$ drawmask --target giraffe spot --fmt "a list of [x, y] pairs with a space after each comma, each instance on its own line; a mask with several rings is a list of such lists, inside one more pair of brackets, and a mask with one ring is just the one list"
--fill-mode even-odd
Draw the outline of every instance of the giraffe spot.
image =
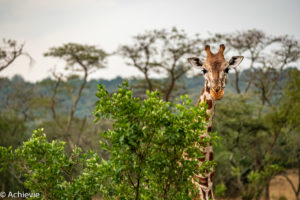
[[197, 160], [200, 162], [204, 162], [205, 161], [205, 157], [201, 158], [197, 158]]
[[206, 88], [206, 92], [210, 93], [210, 89], [207, 85]]
[[211, 127], [208, 127], [207, 130], [207, 132], [211, 132]]
[[209, 198], [212, 198], [212, 192], [213, 191], [209, 190], [208, 195]]
[[208, 178], [207, 177], [205, 178], [198, 177], [198, 180], [200, 181], [198, 181], [200, 185], [206, 186], [207, 188], [208, 184]]
[[209, 152], [209, 161], [212, 161], [213, 159], [213, 152]]
[[204, 92], [204, 87], [201, 92], [201, 96]]
[[210, 180], [213, 181], [214, 173], [215, 172], [211, 172], [210, 175]]
[[202, 191], [203, 198], [205, 199], [206, 198], [206, 194], [204, 190], [202, 188], [201, 192]]
[[208, 106], [208, 110], [212, 108], [212, 100], [207, 100], [206, 102]]

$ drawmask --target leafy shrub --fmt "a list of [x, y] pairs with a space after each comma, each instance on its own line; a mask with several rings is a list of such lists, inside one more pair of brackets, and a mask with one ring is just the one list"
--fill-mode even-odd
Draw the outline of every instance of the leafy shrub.
[[[143, 100], [133, 97], [133, 92], [128, 89], [127, 82], [119, 88], [117, 93], [110, 95], [101, 84], [99, 87], [97, 95], [99, 100], [95, 109], [96, 120], [106, 118], [114, 120], [113, 130], [109, 130], [103, 133], [104, 142], [101, 147], [110, 152], [111, 156], [109, 160], [102, 163], [104, 173], [103, 182], [108, 183], [103, 186], [103, 192], [106, 199], [191, 199], [191, 194], [195, 193], [190, 178], [194, 173], [204, 172], [209, 170], [214, 163], [209, 161], [199, 168], [196, 159], [204, 156], [199, 149], [199, 145], [204, 145], [211, 141], [209, 139], [201, 140], [201, 136], [204, 132], [205, 126], [206, 111], [203, 104], [198, 108], [192, 105], [190, 99], [186, 96], [182, 96], [180, 103], [174, 103], [166, 102], [161, 99], [158, 92], [147, 92], [147, 98]], [[189, 159], [184, 159], [183, 156], [184, 151]], [[211, 137], [215, 140], [215, 135]]]
[[81, 148], [74, 148], [70, 156], [65, 153], [65, 142], [53, 140], [51, 143], [46, 140], [46, 136], [41, 129], [34, 131], [31, 139], [25, 142], [22, 147], [16, 149], [15, 154], [17, 159], [16, 163], [20, 170], [25, 176], [26, 179], [24, 184], [26, 188], [30, 189], [31, 192], [35, 192], [40, 194], [42, 199], [90, 199], [98, 190], [100, 182], [99, 182], [97, 174], [98, 164], [98, 156], [92, 152], [82, 153]]
[[226, 193], [226, 189], [227, 189], [225, 184], [223, 183], [221, 183], [215, 186], [215, 190], [214, 193], [216, 197], [225, 197]]

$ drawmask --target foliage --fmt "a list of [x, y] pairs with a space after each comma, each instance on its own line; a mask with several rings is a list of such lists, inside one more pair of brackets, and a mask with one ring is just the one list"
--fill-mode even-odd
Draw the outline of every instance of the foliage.
[[[245, 199], [259, 199], [264, 189], [266, 192], [266, 199], [268, 199], [268, 190], [270, 180], [276, 175], [281, 174], [287, 179], [283, 170], [289, 168], [294, 168], [299, 166], [299, 134], [299, 123], [297, 122], [299, 113], [297, 109], [299, 98], [299, 70], [290, 70], [290, 75], [280, 102], [276, 105], [270, 106], [261, 113], [261, 104], [253, 98], [245, 97], [241, 95], [231, 95], [224, 99], [222, 103], [217, 106], [214, 121], [214, 128], [222, 138], [222, 143], [215, 148], [217, 166], [216, 175], [216, 183], [223, 182], [228, 187], [226, 192], [228, 196], [233, 196], [239, 193]], [[225, 177], [221, 175], [227, 171], [232, 172]], [[295, 196], [298, 196], [297, 189], [295, 190]], [[297, 187], [293, 185], [292, 189]]]
[[[250, 103], [248, 99], [240, 95], [230, 94], [224, 99], [222, 103], [217, 105], [216, 110], [213, 129], [218, 131], [218, 135], [222, 138], [222, 142], [217, 146], [215, 148], [215, 159], [217, 163], [216, 173], [216, 183], [221, 182], [225, 184], [227, 189], [226, 191], [227, 195], [231, 196], [246, 190], [249, 183], [247, 176], [253, 170], [259, 170], [263, 164], [261, 161], [264, 157], [263, 150], [266, 143], [266, 133], [264, 132], [266, 128], [261, 119], [257, 118], [258, 107], [251, 103]], [[226, 173], [226, 176], [221, 175]]]
[[12, 155], [11, 148], [7, 148], [0, 146], [0, 159], [2, 162], [0, 164], [0, 173], [6, 170], [9, 162], [10, 161], [12, 160]]
[[[194, 173], [203, 172], [208, 169], [215, 163], [209, 162], [198, 169], [196, 159], [204, 156], [199, 150], [199, 145], [204, 145], [199, 136], [204, 133], [204, 129], [206, 112], [202, 104], [199, 108], [191, 105], [191, 100], [184, 96], [181, 97], [181, 103], [177, 104], [163, 101], [159, 96], [159, 92], [147, 92], [148, 98], [141, 100], [132, 95], [133, 91], [129, 90], [126, 83], [119, 88], [117, 93], [110, 95], [101, 84], [97, 95], [99, 100], [95, 109], [95, 113], [97, 120], [104, 118], [109, 118], [113, 120], [113, 130], [109, 130], [103, 133], [104, 140], [101, 147], [107, 149], [110, 153], [110, 159], [103, 163], [105, 178], [106, 185], [104, 194], [107, 199], [191, 199], [192, 188], [193, 188], [190, 178]], [[187, 154], [188, 160], [182, 157], [184, 152]], [[195, 143], [200, 144], [195, 147]], [[205, 143], [210, 142], [208, 139]]]
[[284, 90], [284, 96], [282, 99], [282, 105], [283, 109], [288, 110], [288, 116], [289, 124], [294, 128], [299, 128], [300, 120], [300, 113], [298, 112], [300, 108], [300, 100], [299, 102], [300, 96], [300, 74], [299, 70], [293, 69], [295, 70], [290, 71], [288, 81]]
[[249, 181], [249, 185], [248, 185], [246, 190], [244, 191], [242, 191], [242, 195], [243, 199], [248, 199], [250, 200], [254, 198], [255, 199], [259, 199], [260, 196], [262, 191], [264, 188], [266, 183], [270, 181], [270, 179], [282, 171], [282, 168], [279, 166], [275, 164], [271, 165], [268, 165], [264, 166], [263, 170], [259, 171], [251, 171], [247, 177]]
[[223, 183], [221, 183], [215, 186], [214, 195], [217, 197], [222, 197], [226, 196], [226, 189], [227, 189], [225, 184]]
[[55, 140], [51, 142], [47, 141], [42, 129], [34, 131], [31, 139], [27, 141], [15, 151], [15, 156], [16, 160], [15, 163], [25, 177], [24, 185], [32, 192], [40, 193], [40, 199], [90, 199], [98, 190], [100, 182], [97, 175], [98, 163], [99, 158], [95, 153], [91, 152], [83, 153], [80, 148], [75, 147], [71, 155], [67, 155], [64, 150], [65, 146], [65, 142]]
[[68, 43], [58, 47], [53, 47], [49, 49], [50, 50], [43, 55], [48, 56], [56, 57], [64, 59], [67, 63], [67, 70], [69, 66], [70, 67], [76, 67], [75, 64], [79, 65], [83, 68], [92, 68], [96, 67], [99, 68], [103, 68], [104, 66], [103, 60], [107, 57], [107, 53], [101, 49], [98, 48], [92, 45], [83, 45], [75, 43]]
[[[127, 89], [129, 84], [125, 83], [111, 96], [101, 84], [97, 96], [99, 100], [95, 109], [95, 113], [97, 120], [109, 118], [114, 120], [113, 129], [103, 133], [104, 140], [101, 147], [110, 153], [110, 158], [99, 163], [98, 155], [91, 151], [83, 153], [81, 148], [75, 147], [69, 155], [65, 150], [65, 142], [57, 140], [48, 142], [42, 128], [34, 131], [33, 136], [14, 151], [10, 148], [0, 147], [0, 157], [2, 161], [0, 168], [2, 172], [7, 169], [8, 163], [12, 163], [20, 172], [25, 181], [24, 186], [32, 192], [41, 194], [40, 199], [89, 199], [98, 193], [105, 199], [192, 199], [192, 194], [197, 195], [197, 191], [193, 191], [193, 186], [190, 179], [194, 173], [206, 172], [215, 164], [211, 160], [199, 168], [197, 159], [204, 156], [199, 150], [199, 145], [205, 145], [215, 140], [216, 136], [212, 135], [211, 139], [201, 140], [200, 134], [204, 134], [206, 113], [205, 106], [196, 107], [191, 105], [191, 100], [186, 96], [181, 97], [180, 103], [172, 104], [161, 99], [158, 92], [147, 92], [148, 98], [143, 100], [132, 96], [132, 91]], [[182, 158], [184, 152], [186, 159]]]
[[[79, 196], [73, 196], [67, 192], [62, 198], [89, 198], [92, 194], [99, 193], [108, 198], [122, 198], [121, 193], [132, 192], [130, 198], [136, 198], [137, 180], [140, 180], [139, 198], [160, 198], [165, 193], [182, 199], [188, 192], [184, 192], [190, 170], [181, 175], [178, 163], [192, 166], [192, 163], [179, 159], [181, 155], [169, 150], [173, 148], [182, 150], [186, 144], [177, 144], [177, 140], [184, 141], [182, 129], [176, 126], [184, 127], [194, 122], [191, 116], [189, 123], [176, 115], [181, 113], [174, 103], [166, 104], [157, 100], [158, 93], [149, 93], [145, 96], [145, 88], [164, 93], [164, 99], [173, 101], [180, 93], [188, 93], [195, 102], [199, 95], [199, 89], [204, 83], [203, 77], [195, 76], [187, 78], [186, 73], [191, 69], [185, 59], [190, 54], [203, 56], [200, 51], [205, 43], [226, 43], [225, 57], [230, 54], [243, 55], [246, 61], [230, 75], [224, 99], [217, 104], [213, 127], [222, 138], [222, 142], [214, 147], [217, 166], [214, 178], [215, 194], [221, 197], [243, 196], [244, 200], [257, 198], [265, 192], [265, 200], [270, 199], [267, 194], [270, 180], [279, 173], [291, 186], [298, 199], [300, 192], [300, 184], [294, 184], [285, 173], [287, 169], [297, 169], [300, 175], [299, 96], [299, 70], [288, 66], [298, 66], [300, 48], [298, 40], [290, 36], [272, 36], [259, 30], [238, 31], [233, 33], [217, 34], [208, 39], [188, 36], [185, 31], [174, 28], [170, 30], [151, 30], [134, 36], [131, 44], [121, 46], [118, 52], [124, 57], [130, 66], [141, 67], [140, 71], [144, 74], [144, 78], [130, 79], [129, 85], [136, 88], [133, 94], [146, 99], [142, 101], [130, 96], [124, 85], [122, 91], [110, 96], [105, 93], [106, 105], [101, 101], [101, 122], [96, 124], [92, 122], [94, 105], [98, 98], [94, 96], [100, 81], [110, 92], [117, 91], [117, 85], [124, 80], [119, 77], [110, 81], [102, 80], [88, 80], [90, 74], [96, 70], [105, 66], [108, 54], [97, 46], [69, 43], [49, 49], [44, 55], [61, 59], [66, 62], [68, 77], [53, 71], [54, 80], [49, 78], [37, 83], [25, 82], [22, 77], [0, 78], [0, 184], [4, 191], [22, 191], [35, 190], [36, 184], [26, 185], [30, 189], [24, 188], [24, 180], [30, 183], [38, 177], [22, 176], [31, 172], [21, 167], [21, 161], [42, 157], [29, 141], [36, 141], [45, 151], [43, 159], [27, 164], [27, 168], [37, 172], [41, 181], [42, 175], [55, 177], [62, 182], [52, 182], [51, 177], [47, 183], [55, 188], [63, 183], [62, 192], [68, 189]], [[84, 153], [79, 153], [81, 158], [78, 165], [72, 169], [73, 183], [68, 175], [60, 170], [63, 165], [48, 162], [51, 169], [58, 170], [58, 174], [46, 173], [45, 158], [62, 159], [62, 163], [69, 164], [74, 152], [78, 145], [84, 152], [92, 149], [104, 160], [100, 164], [96, 160], [90, 169], [86, 168], [91, 159], [98, 156], [92, 154], [85, 159]], [[23, 45], [13, 40], [3, 40], [0, 44], [0, 71], [7, 67], [22, 55], [30, 57], [23, 49]], [[49, 141], [55, 140], [53, 144], [46, 141], [41, 133], [37, 134], [24, 145], [32, 130], [37, 127], [44, 127]], [[103, 148], [108, 144], [107, 151], [98, 148], [99, 131], [110, 129], [114, 130], [103, 133]], [[14, 148], [25, 149], [32, 154], [15, 154]], [[129, 117], [142, 119], [123, 125]], [[152, 128], [156, 135], [147, 147]], [[144, 157], [140, 158], [134, 148], [143, 150]], [[152, 105], [148, 102], [156, 102], [165, 109], [159, 110], [156, 105]], [[56, 139], [66, 140], [68, 147], [64, 152], [64, 144]], [[165, 112], [174, 117], [163, 118]], [[166, 178], [170, 169], [171, 179]], [[17, 171], [16, 166], [22, 169], [22, 173]], [[129, 112], [120, 112], [121, 107]], [[242, 95], [232, 94], [233, 90]], [[113, 105], [112, 100], [121, 104]], [[164, 143], [154, 143], [165, 139]], [[93, 185], [93, 180], [97, 180], [97, 185]], [[146, 112], [147, 108], [155, 113]], [[152, 78], [158, 75], [164, 78]], [[135, 109], [128, 109], [130, 104]], [[89, 190], [83, 186], [88, 184]], [[189, 110], [195, 109], [188, 105]], [[58, 153], [52, 156], [51, 152]], [[167, 180], [173, 181], [170, 185]], [[169, 123], [163, 123], [162, 119]]]

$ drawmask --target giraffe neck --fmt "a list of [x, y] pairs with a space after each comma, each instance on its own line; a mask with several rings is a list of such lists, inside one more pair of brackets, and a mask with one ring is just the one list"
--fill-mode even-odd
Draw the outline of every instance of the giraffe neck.
[[[205, 200], [214, 199], [212, 188], [213, 184], [213, 178], [214, 172], [212, 168], [211, 171], [205, 174], [195, 174], [192, 180], [199, 192], [199, 196], [197, 199], [201, 200]], [[208, 86], [207, 81], [206, 81], [203, 89], [197, 103], [197, 107], [201, 103], [202, 103], [206, 102], [207, 106], [207, 111], [206, 111], [209, 117], [208, 120], [206, 130], [204, 136], [209, 138], [210, 136], [211, 129], [214, 113], [216, 102], [212, 97], [210, 93], [210, 89]], [[199, 166], [201, 166], [203, 162], [212, 161], [213, 159], [213, 148], [212, 144], [207, 145], [209, 146], [204, 147], [200, 147], [200, 151], [206, 156], [204, 158], [198, 159], [199, 163]]]
[[197, 104], [198, 107], [199, 105], [200, 104], [206, 102], [207, 106], [207, 111], [206, 111], [209, 116], [207, 124], [207, 130], [205, 134], [205, 136], [210, 137], [208, 133], [212, 130], [209, 129], [211, 129], [214, 113], [216, 102], [216, 100], [214, 100], [210, 93], [210, 88], [208, 86], [207, 82], [206, 82], [203, 89], [202, 90], [201, 95], [199, 97]]

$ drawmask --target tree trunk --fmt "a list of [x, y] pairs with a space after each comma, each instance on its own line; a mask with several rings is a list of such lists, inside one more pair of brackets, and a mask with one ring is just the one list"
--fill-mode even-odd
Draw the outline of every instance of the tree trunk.
[[70, 134], [70, 130], [71, 126], [74, 116], [74, 115], [76, 111], [77, 105], [81, 97], [83, 90], [84, 89], [87, 82], [88, 72], [86, 68], [85, 67], [85, 72], [83, 80], [83, 83], [81, 85], [76, 98], [72, 106], [71, 111], [69, 115], [69, 118], [66, 127], [66, 137], [68, 144], [69, 147], [71, 151], [74, 146], [74, 142], [73, 144]]
[[169, 101], [170, 96], [175, 84], [175, 80], [172, 76], [171, 78], [171, 82], [167, 91], [166, 90], [165, 101]]
[[235, 73], [235, 87], [238, 94], [242, 93], [241, 92], [239, 86], [239, 71], [235, 68], [234, 67]]
[[147, 72], [144, 73], [146, 81], [147, 82], [149, 91], [153, 91], [153, 88], [152, 83], [149, 77], [148, 76]]
[[71, 111], [69, 115], [69, 119], [67, 125], [66, 132], [69, 133], [72, 120], [73, 120], [74, 115], [76, 111], [77, 105], [81, 97], [82, 93], [83, 90], [87, 82], [87, 79], [88, 73], [89, 72], [85, 71], [84, 80], [83, 78], [83, 83], [82, 83], [77, 96], [72, 106]]
[[270, 200], [270, 193], [269, 188], [270, 184], [270, 180], [268, 180], [265, 187], [265, 200]]
[[5, 186], [5, 180], [2, 184], [1, 189], [1, 191], [5, 192], [6, 187]]
[[296, 200], [300, 200], [300, 162], [298, 165], [298, 185], [296, 195]]
[[253, 58], [253, 54], [251, 59], [250, 70], [249, 68], [250, 72], [250, 79], [249, 79], [244, 91], [245, 95], [246, 94], [251, 86], [252, 82], [254, 78], [253, 73], [253, 66], [255, 59]]
[[135, 200], [138, 200], [139, 198], [139, 191], [140, 179], [138, 179], [137, 182], [136, 191], [136, 195]]

